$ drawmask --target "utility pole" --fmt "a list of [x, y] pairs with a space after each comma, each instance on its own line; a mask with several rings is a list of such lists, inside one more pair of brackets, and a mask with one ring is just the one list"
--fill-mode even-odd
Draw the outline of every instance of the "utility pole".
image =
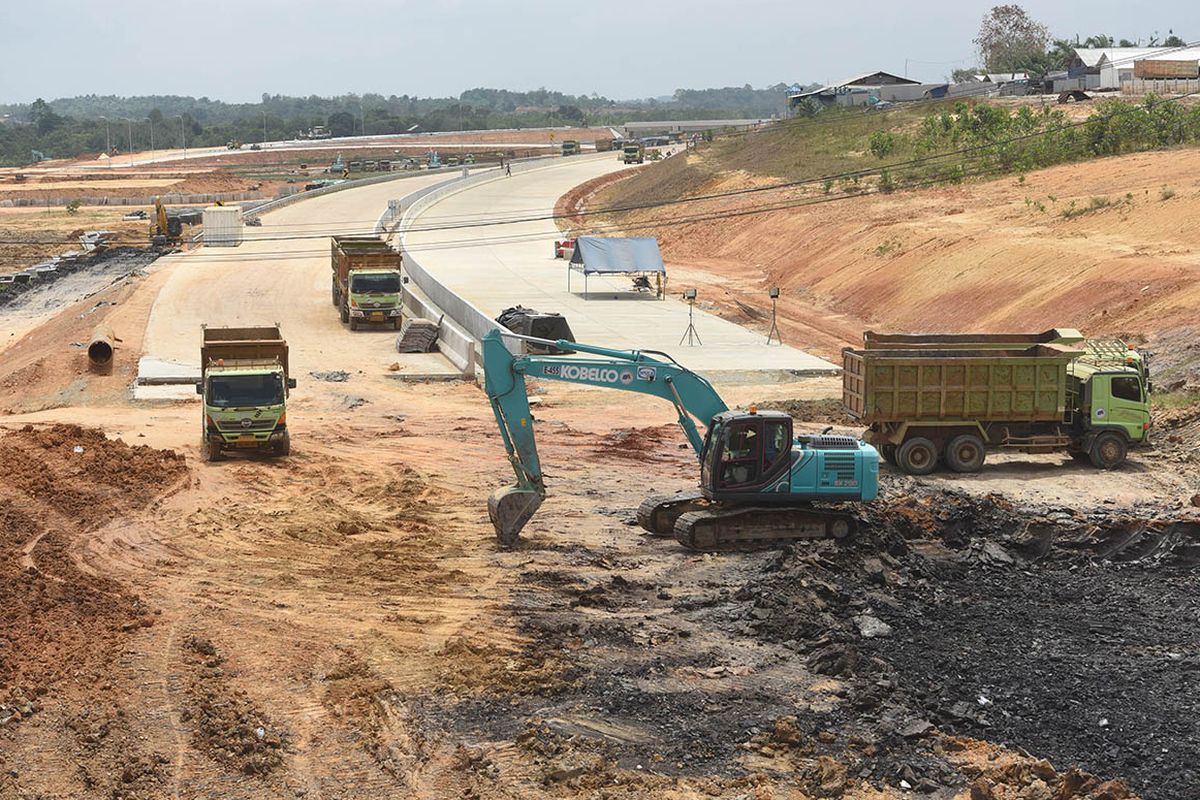
[[262, 112], [263, 116], [263, 146], [265, 147], [267, 140], [267, 118], [265, 108]]
[[134, 165], [132, 135], [132, 119], [128, 118], [123, 118], [128, 124], [129, 157], [131, 167]]
[[183, 115], [177, 115], [180, 120], [181, 126], [181, 138], [183, 149], [183, 157], [185, 161], [187, 157], [186, 136], [184, 121]]
[[148, 117], [150, 132], [150, 150], [153, 155], [154, 149], [153, 124], [153, 119]]

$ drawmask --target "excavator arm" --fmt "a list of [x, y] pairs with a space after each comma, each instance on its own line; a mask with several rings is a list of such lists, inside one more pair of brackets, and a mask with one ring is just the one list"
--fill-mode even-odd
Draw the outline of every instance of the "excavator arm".
[[[674, 405], [679, 423], [699, 459], [705, 441], [697, 426], [697, 421], [707, 428], [714, 416], [729, 409], [707, 380], [672, 361], [665, 353], [660, 360], [643, 351], [611, 349], [562, 340], [552, 341], [492, 331], [482, 339], [485, 386], [517, 482], [490, 495], [488, 512], [501, 544], [511, 546], [545, 498], [544, 476], [538, 455], [526, 386], [527, 377], [623, 390], [662, 398]], [[505, 346], [502, 335], [590, 355], [598, 358], [515, 355]]]

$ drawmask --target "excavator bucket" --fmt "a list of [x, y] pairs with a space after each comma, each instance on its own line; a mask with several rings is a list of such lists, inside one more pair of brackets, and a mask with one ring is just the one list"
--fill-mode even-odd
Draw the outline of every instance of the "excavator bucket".
[[496, 532], [499, 543], [504, 547], [511, 547], [515, 545], [519, 537], [520, 532], [532, 517], [544, 500], [544, 490], [528, 489], [513, 485], [498, 490], [490, 494], [488, 504], [489, 516]]

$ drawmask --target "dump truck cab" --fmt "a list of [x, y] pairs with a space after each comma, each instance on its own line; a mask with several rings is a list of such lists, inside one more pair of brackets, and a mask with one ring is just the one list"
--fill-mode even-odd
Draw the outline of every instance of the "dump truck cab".
[[640, 164], [644, 162], [645, 156], [645, 148], [641, 143], [635, 142], [627, 142], [622, 149], [622, 157], [625, 164], [636, 163]]
[[366, 268], [350, 270], [348, 276], [348, 310], [351, 328], [355, 328], [359, 322], [399, 325], [402, 302], [402, 275], [399, 269]]
[[576, 155], [580, 153], [581, 149], [579, 141], [575, 140], [563, 140], [561, 147], [561, 154], [564, 156]]
[[1101, 366], [1080, 359], [1068, 367], [1071, 385], [1072, 405], [1077, 415], [1077, 423], [1085, 430], [1094, 434], [1106, 431], [1118, 433], [1129, 443], [1142, 442], [1148, 438], [1151, 424], [1149, 389], [1143, 368], [1140, 364], [1121, 367]]
[[285, 415], [288, 392], [297, 384], [288, 374], [287, 345], [276, 326], [252, 328], [205, 328], [201, 354], [202, 364], [201, 378], [195, 389], [202, 399], [202, 455], [207, 462], [219, 459], [223, 452], [233, 450], [255, 450], [286, 456], [290, 451], [290, 436]]

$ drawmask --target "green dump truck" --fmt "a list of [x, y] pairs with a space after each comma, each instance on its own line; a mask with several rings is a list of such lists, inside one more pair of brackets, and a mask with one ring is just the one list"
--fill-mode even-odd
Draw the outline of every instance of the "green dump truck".
[[226, 450], [251, 450], [282, 456], [290, 453], [290, 438], [286, 422], [286, 401], [288, 390], [296, 386], [295, 379], [289, 377], [287, 344], [277, 326], [204, 328], [201, 352], [201, 379], [196, 385], [196, 391], [202, 398], [202, 457], [207, 461], [218, 460]]
[[405, 281], [401, 273], [402, 256], [380, 237], [332, 236], [331, 241], [332, 304], [339, 309], [341, 321], [348, 324], [352, 331], [357, 331], [360, 324], [384, 324], [401, 329], [402, 285]]
[[563, 141], [561, 145], [561, 154], [564, 156], [577, 155], [581, 153], [581, 149], [580, 142], [576, 140], [568, 140]]
[[1086, 341], [1075, 330], [1058, 329], [1038, 334], [966, 334], [866, 335], [864, 348], [843, 350], [843, 404], [849, 415], [869, 428], [865, 438], [877, 447], [888, 462], [909, 474], [929, 474], [942, 462], [957, 473], [981, 470], [988, 450], [995, 448], [1035, 453], [1064, 451], [1101, 469], [1113, 469], [1124, 462], [1129, 448], [1149, 441], [1150, 417], [1148, 367], [1142, 354], [1116, 339]]
[[642, 164], [645, 159], [645, 146], [638, 142], [628, 142], [623, 146], [621, 156], [625, 164], [629, 164], [633, 163]]

